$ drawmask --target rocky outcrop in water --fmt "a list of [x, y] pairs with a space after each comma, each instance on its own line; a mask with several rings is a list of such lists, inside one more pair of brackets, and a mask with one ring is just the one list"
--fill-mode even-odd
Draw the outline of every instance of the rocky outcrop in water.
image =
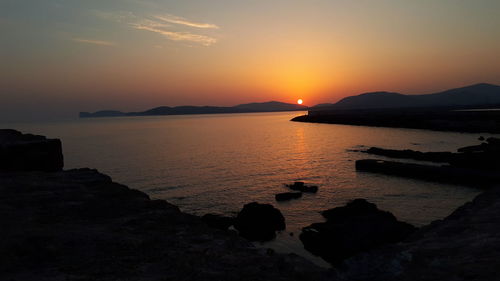
[[480, 169], [474, 169], [449, 166], [437, 166], [409, 163], [405, 163], [393, 161], [386, 161], [374, 159], [364, 159], [362, 160], [357, 160], [355, 165], [358, 171], [372, 172], [384, 174], [419, 179], [430, 181], [463, 185], [472, 186], [480, 188], [487, 188], [500, 182], [500, 174], [496, 171], [491, 171]]
[[404, 242], [377, 249], [349, 259], [344, 262], [340, 276], [342, 280], [375, 281], [428, 281], [439, 280], [444, 281], [467, 280], [483, 281], [498, 280], [498, 268], [500, 257], [500, 188], [492, 188], [479, 195], [471, 202], [459, 208], [446, 218], [432, 223], [420, 229]]
[[60, 140], [56, 139], [48, 139], [43, 136], [28, 134], [23, 134], [15, 130], [7, 129], [0, 129], [0, 171], [57, 171], [63, 169], [63, 161], [62, 146]]
[[446, 162], [449, 164], [441, 166], [378, 160], [374, 159], [365, 159], [356, 161], [356, 169], [360, 171], [365, 171], [405, 177], [448, 183], [464, 185], [470, 185], [478, 187], [487, 187], [494, 185], [500, 181], [500, 139], [496, 138], [488, 138], [483, 144], [459, 148], [457, 153], [447, 152], [422, 152], [410, 150], [396, 150], [373, 147], [363, 152], [372, 154], [395, 158], [401, 158], [425, 161], [440, 162]]
[[406, 149], [404, 150], [387, 149], [376, 147], [372, 147], [367, 150], [363, 152], [370, 154], [383, 156], [392, 158], [409, 159], [417, 160], [421, 161], [440, 162], [444, 162], [444, 163], [453, 161], [454, 157], [453, 152], [423, 152]]
[[295, 182], [292, 184], [288, 184], [284, 185], [286, 186], [292, 190], [297, 191], [309, 193], [315, 193], [319, 190], [318, 186], [306, 186], [304, 182]]
[[320, 256], [332, 264], [337, 265], [344, 259], [385, 244], [398, 242], [409, 236], [416, 229], [411, 225], [397, 220], [391, 213], [379, 210], [374, 203], [370, 203], [363, 199], [357, 199], [350, 202], [345, 206], [335, 208], [321, 212], [327, 221], [323, 223], [315, 223], [303, 229], [299, 237], [307, 250], [316, 255]]
[[260, 204], [256, 202], [251, 202], [253, 203], [246, 204], [238, 214], [235, 222], [234, 227], [239, 231], [240, 235], [251, 241], [266, 241], [274, 239], [276, 235], [276, 231], [280, 231], [286, 229], [285, 219], [279, 210], [268, 204]]
[[283, 193], [280, 193], [275, 195], [275, 200], [278, 201], [287, 201], [293, 199], [297, 199], [302, 197], [302, 192], [287, 192]]

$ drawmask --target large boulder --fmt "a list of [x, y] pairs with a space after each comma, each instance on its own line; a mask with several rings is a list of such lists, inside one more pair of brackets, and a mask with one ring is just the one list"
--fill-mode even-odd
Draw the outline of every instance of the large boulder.
[[370, 203], [363, 199], [357, 199], [350, 202], [345, 206], [334, 208], [321, 213], [328, 220], [323, 223], [315, 223], [303, 229], [299, 237], [308, 251], [323, 258], [334, 265], [339, 263], [346, 258], [379, 246], [385, 244], [398, 242], [403, 240], [416, 230], [412, 225], [399, 221], [389, 212], [379, 210], [375, 204]]
[[28, 134], [23, 134], [15, 130], [7, 129], [0, 129], [0, 171], [58, 171], [63, 169], [63, 158], [61, 141], [58, 139], [48, 139], [43, 136]]
[[242, 210], [238, 214], [234, 226], [239, 232], [241, 236], [251, 241], [266, 241], [274, 239], [276, 235], [276, 231], [284, 230], [286, 228], [285, 219], [280, 211], [269, 204], [260, 204], [255, 201], [244, 206]]

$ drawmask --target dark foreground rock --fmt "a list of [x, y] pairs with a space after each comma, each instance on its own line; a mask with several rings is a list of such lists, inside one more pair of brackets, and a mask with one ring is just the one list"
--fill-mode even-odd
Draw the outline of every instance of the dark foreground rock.
[[63, 167], [63, 158], [61, 142], [57, 139], [48, 139], [43, 136], [28, 134], [23, 134], [15, 130], [7, 129], [0, 129], [0, 171], [60, 171]]
[[324, 223], [316, 223], [304, 228], [299, 237], [308, 251], [323, 258], [334, 265], [338, 265], [344, 259], [385, 244], [398, 242], [409, 236], [416, 229], [411, 225], [397, 220], [391, 213], [379, 210], [374, 203], [370, 203], [363, 199], [356, 199], [344, 206], [331, 209], [323, 212], [322, 215], [328, 220]]
[[89, 169], [82, 169], [58, 172], [0, 172], [0, 280], [210, 280], [331, 280], [327, 272], [294, 255], [267, 254], [252, 247], [249, 243], [235, 234], [210, 228], [200, 218], [180, 212], [177, 207], [161, 200], [150, 200], [146, 194], [111, 181], [109, 177]]
[[286, 228], [285, 219], [279, 210], [268, 204], [260, 204], [256, 202], [251, 202], [253, 203], [246, 204], [238, 214], [235, 222], [234, 227], [239, 231], [240, 235], [251, 241], [266, 241], [274, 239], [276, 235], [276, 231], [284, 230]]
[[287, 192], [283, 193], [280, 193], [275, 195], [275, 200], [278, 201], [287, 201], [293, 199], [297, 199], [302, 197], [302, 192]]
[[209, 226], [215, 228], [223, 230], [227, 230], [229, 227], [233, 225], [235, 221], [235, 217], [228, 217], [216, 214], [206, 214], [202, 216], [202, 220]]
[[499, 280], [498, 269], [500, 257], [500, 188], [493, 188], [479, 195], [470, 203], [465, 204], [443, 220], [435, 222], [419, 230], [406, 241], [359, 255], [345, 261], [341, 274], [342, 280], [398, 281], [465, 280], [487, 281], [494, 280]]

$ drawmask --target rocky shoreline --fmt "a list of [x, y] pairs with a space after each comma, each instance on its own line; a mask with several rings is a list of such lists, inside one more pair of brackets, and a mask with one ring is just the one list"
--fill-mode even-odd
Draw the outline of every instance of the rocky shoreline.
[[500, 133], [500, 111], [461, 111], [456, 108], [409, 108], [405, 109], [370, 109], [336, 110], [311, 110], [305, 115], [295, 117], [290, 121], [301, 122], [319, 123], [381, 127], [405, 128], [441, 131], [466, 132], [471, 133]]
[[[91, 169], [62, 170], [62, 157], [53, 157], [55, 170], [46, 171], [47, 162], [37, 161], [38, 165], [19, 166], [17, 170], [0, 168], [0, 280], [437, 280], [493, 280], [500, 255], [500, 192], [498, 188], [491, 188], [444, 219], [415, 231], [396, 221], [391, 214], [378, 210], [372, 203], [356, 200], [353, 204], [323, 212], [328, 222], [310, 225], [301, 240], [308, 241], [308, 247], [333, 260], [336, 267], [326, 270], [294, 254], [278, 254], [271, 250], [254, 248], [250, 242], [231, 230], [223, 230], [234, 221], [211, 217], [202, 218], [181, 212], [177, 207], [162, 200], [152, 200], [144, 193], [114, 182], [109, 177]], [[247, 203], [246, 209], [271, 210], [277, 219], [269, 217], [272, 231], [282, 229], [284, 222], [274, 208]], [[10, 131], [0, 130], [0, 137], [7, 135], [0, 143], [0, 149], [7, 151], [20, 138], [25, 142], [25, 135], [14, 134]], [[336, 247], [348, 245], [345, 241], [359, 245], [340, 254], [339, 260], [335, 253]], [[405, 234], [394, 240], [393, 224], [404, 227]], [[377, 229], [377, 236], [370, 237], [370, 244], [364, 245], [371, 229]], [[55, 141], [36, 136], [35, 144]], [[249, 225], [260, 224], [242, 212], [240, 219], [247, 216]], [[0, 159], [7, 167], [12, 158], [4, 157]], [[349, 231], [362, 231], [363, 235], [352, 236]], [[44, 155], [24, 159], [47, 159]], [[268, 232], [263, 232], [264, 237], [273, 236]], [[338, 233], [334, 242], [331, 233]], [[383, 231], [379, 230], [381, 225], [388, 227]], [[325, 235], [315, 236], [324, 230]], [[254, 233], [247, 233], [253, 239]]]
[[296, 255], [275, 254], [271, 251], [257, 250], [248, 242], [233, 232], [211, 228], [198, 217], [183, 213], [175, 206], [161, 200], [150, 200], [146, 194], [114, 182], [107, 176], [90, 169], [80, 169], [56, 172], [0, 172], [0, 252], [0, 280], [331, 280], [331, 274]]

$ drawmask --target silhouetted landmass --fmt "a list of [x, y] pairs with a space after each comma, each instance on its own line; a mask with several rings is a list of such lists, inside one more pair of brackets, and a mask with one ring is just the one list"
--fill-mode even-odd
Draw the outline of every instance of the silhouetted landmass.
[[294, 111], [307, 110], [308, 107], [302, 105], [285, 103], [274, 101], [271, 102], [243, 104], [230, 107], [202, 106], [183, 106], [173, 107], [163, 106], [154, 108], [141, 112], [125, 112], [108, 110], [102, 111], [98, 111], [94, 113], [84, 112], [80, 112], [80, 118], [99, 117], [109, 117], [132, 116], [143, 116], [166, 115], [206, 114], [242, 113], [263, 112]]
[[332, 264], [337, 265], [347, 258], [359, 253], [390, 243], [395, 243], [403, 240], [416, 230], [412, 225], [398, 221], [394, 215], [389, 212], [379, 210], [375, 204], [370, 203], [363, 199], [357, 199], [350, 202], [345, 206], [331, 209], [322, 212], [323, 217], [328, 221], [320, 223], [315, 223], [303, 229], [300, 235], [300, 239], [303, 243], [305, 248], [313, 254], [320, 256]]
[[449, 131], [479, 133], [500, 133], [500, 111], [461, 111], [454, 108], [411, 108], [406, 109], [370, 109], [348, 110], [310, 111], [308, 115], [298, 116], [291, 121], [304, 122], [337, 124], [384, 127], [421, 129], [441, 131]]
[[425, 129], [443, 131], [453, 131], [479, 133], [483, 132], [490, 133], [500, 133], [500, 110], [490, 110], [494, 108], [500, 108], [500, 86], [485, 84], [478, 84], [466, 87], [454, 89], [439, 93], [426, 95], [404, 95], [396, 93], [380, 92], [363, 94], [358, 96], [348, 97], [330, 106], [312, 107], [306, 115], [295, 117], [292, 121], [320, 123], [406, 128]]
[[375, 92], [360, 94], [361, 95], [347, 97], [334, 104], [323, 104], [315, 106], [311, 109], [325, 110], [352, 109], [375, 109], [398, 108], [411, 108], [446, 107], [462, 107], [496, 105], [500, 105], [500, 86], [484, 83], [453, 89], [438, 93], [418, 95], [404, 95], [399, 93], [385, 92]]

